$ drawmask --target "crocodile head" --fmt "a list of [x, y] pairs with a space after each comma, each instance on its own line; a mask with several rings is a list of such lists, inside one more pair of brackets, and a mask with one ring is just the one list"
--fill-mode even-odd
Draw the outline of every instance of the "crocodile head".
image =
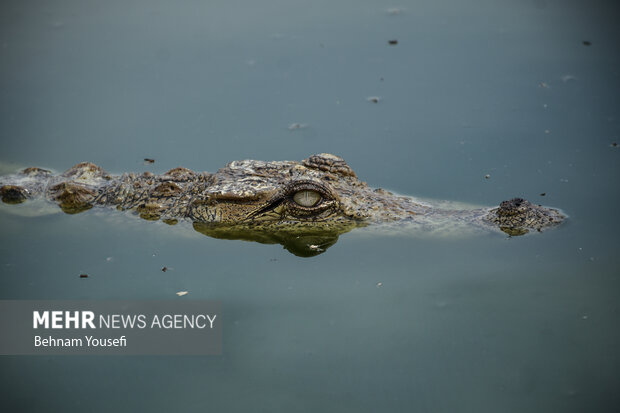
[[486, 224], [512, 235], [518, 235], [556, 225], [565, 218], [559, 211], [535, 205], [520, 199], [505, 201], [496, 209], [483, 208], [472, 210], [447, 210], [416, 202], [413, 198], [395, 195], [382, 189], [373, 189], [358, 179], [354, 171], [338, 156], [325, 153], [311, 156], [301, 162], [289, 161], [268, 162], [249, 160], [232, 162], [211, 176], [199, 196], [193, 198], [188, 214], [198, 232], [217, 238], [253, 240], [264, 243], [279, 243], [295, 254], [306, 256], [319, 254], [337, 241], [339, 235], [357, 227], [374, 223], [399, 222], [421, 232], [450, 227], [458, 230], [458, 225]]

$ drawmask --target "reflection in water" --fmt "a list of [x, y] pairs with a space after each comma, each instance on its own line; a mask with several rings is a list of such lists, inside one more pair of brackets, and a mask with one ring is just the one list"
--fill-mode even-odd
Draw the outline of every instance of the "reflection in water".
[[340, 235], [350, 231], [354, 228], [360, 226], [365, 226], [362, 224], [344, 224], [336, 226], [332, 225], [328, 227], [308, 228], [310, 227], [285, 229], [285, 228], [269, 230], [263, 228], [259, 230], [250, 226], [209, 224], [196, 222], [192, 225], [196, 231], [213, 238], [232, 240], [240, 240], [258, 242], [264, 244], [280, 244], [287, 250], [293, 254], [300, 257], [312, 257], [321, 254], [337, 242]]

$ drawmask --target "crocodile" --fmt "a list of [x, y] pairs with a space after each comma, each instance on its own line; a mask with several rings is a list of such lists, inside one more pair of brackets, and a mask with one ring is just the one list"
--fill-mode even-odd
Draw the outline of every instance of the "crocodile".
[[559, 225], [566, 217], [560, 210], [533, 204], [523, 198], [515, 198], [502, 202], [498, 207], [458, 208], [450, 204], [425, 202], [412, 197], [398, 195], [380, 188], [374, 189], [361, 180], [343, 158], [322, 152], [301, 161], [264, 161], [250, 160], [234, 161], [214, 173], [197, 172], [181, 167], [172, 169], [162, 175], [126, 173], [119, 176], [111, 175], [99, 166], [87, 162], [79, 163], [60, 175], [37, 167], [27, 168], [15, 174], [0, 177], [0, 196], [5, 204], [18, 204], [32, 198], [43, 198], [58, 205], [64, 213], [73, 214], [83, 212], [95, 206], [108, 206], [132, 211], [145, 220], [160, 220], [168, 224], [175, 224], [181, 220], [190, 221], [196, 231], [215, 238], [249, 240], [264, 243], [279, 243], [298, 256], [313, 256], [319, 254], [335, 243], [340, 235], [355, 228], [382, 225], [424, 233], [460, 231], [464, 228], [503, 232], [513, 236], [539, 231]]

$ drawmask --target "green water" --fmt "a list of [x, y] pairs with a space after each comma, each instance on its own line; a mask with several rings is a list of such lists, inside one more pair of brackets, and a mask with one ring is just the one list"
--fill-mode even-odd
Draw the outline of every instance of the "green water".
[[[320, 256], [302, 259], [275, 245], [215, 239], [196, 233], [187, 222], [172, 227], [115, 211], [93, 210], [78, 215], [54, 214], [25, 217], [0, 209], [0, 299], [177, 299], [176, 291], [188, 291], [187, 299], [221, 300], [224, 314], [224, 355], [206, 357], [0, 357], [0, 408], [4, 411], [152, 411], [517, 412], [618, 411], [620, 378], [620, 264], [617, 215], [620, 148], [620, 117], [617, 7], [611, 2], [547, 1], [343, 2], [263, 1], [61, 1], [4, 2], [0, 3], [0, 163], [65, 170], [79, 161], [92, 161], [112, 173], [152, 171], [157, 174], [177, 166], [212, 172], [235, 159], [299, 160], [324, 151], [343, 156], [363, 181], [405, 194], [491, 206], [516, 195], [565, 210], [571, 218], [561, 228], [530, 236], [509, 238], [495, 234], [456, 238], [427, 238], [418, 234], [380, 235], [353, 230]], [[307, 126], [289, 130], [294, 122]], [[157, 160], [144, 166], [144, 157]]]

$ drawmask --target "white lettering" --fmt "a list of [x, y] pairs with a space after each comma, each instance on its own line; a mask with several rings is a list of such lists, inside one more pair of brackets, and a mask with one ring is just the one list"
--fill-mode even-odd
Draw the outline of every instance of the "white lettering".
[[82, 314], [82, 328], [86, 328], [87, 324], [89, 328], [94, 329], [96, 328], [93, 322], [93, 321], [95, 317], [94, 312], [90, 311], [83, 311]]
[[43, 338], [38, 335], [34, 337], [34, 343], [35, 347], [81, 347], [83, 344], [82, 340], [78, 338], [54, 338], [51, 336], [46, 337], [48, 338]]
[[122, 336], [114, 339], [110, 338], [97, 338], [93, 336], [85, 336], [86, 341], [88, 347], [126, 347], [127, 343], [126, 336]]
[[37, 329], [39, 325], [44, 325], [44, 328], [49, 328], [49, 312], [45, 310], [42, 314], [38, 311], [33, 311], [33, 329]]
[[62, 314], [64, 313], [61, 311], [53, 311], [51, 312], [52, 316], [52, 329], [62, 329], [63, 327], [62, 323], [63, 319]]
[[[79, 328], [80, 312], [78, 311], [74, 311], [72, 316], [70, 311], [66, 311], [65, 318], [65, 328], [75, 328]], [[74, 326], [70, 327], [73, 322]]]

